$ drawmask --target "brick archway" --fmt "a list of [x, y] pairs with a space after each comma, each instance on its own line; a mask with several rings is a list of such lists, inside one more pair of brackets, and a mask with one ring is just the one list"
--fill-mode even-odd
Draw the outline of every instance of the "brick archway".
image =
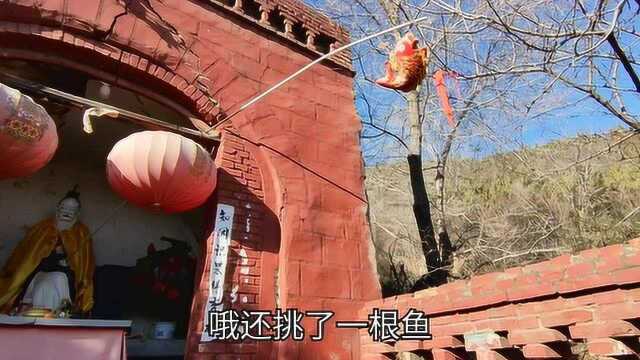
[[[180, 114], [186, 119], [193, 117], [213, 119], [216, 115], [210, 114], [197, 113], [193, 102], [181, 91], [177, 88], [166, 88], [162, 89], [162, 84], [158, 82], [159, 78], [150, 78], [144, 74], [133, 74], [125, 77], [121, 77], [110, 72], [94, 68], [83, 63], [77, 62], [71, 59], [50, 56], [47, 52], [42, 50], [11, 48], [0, 48], [0, 59], [5, 60], [23, 60], [29, 62], [57, 65], [64, 69], [74, 70], [88, 75], [97, 80], [100, 80], [121, 88], [146, 97], [166, 106]], [[144, 83], [148, 86], [142, 86], [138, 83]]]
[[[162, 35], [149, 29], [140, 30], [141, 24], [136, 27], [137, 17], [129, 26], [130, 36], [126, 37], [117, 34], [126, 31], [121, 27], [108, 28], [106, 21], [115, 11], [96, 7], [97, 15], [91, 15], [89, 2], [85, 6], [69, 6], [65, 9], [56, 9], [60, 1], [33, 1], [31, 5], [24, 1], [19, 4], [7, 4], [0, 15], [0, 58], [25, 60], [54, 64], [82, 72], [165, 104], [187, 117], [197, 117], [212, 124], [220, 110], [219, 104], [211, 95], [210, 82], [198, 69], [202, 64], [194, 63], [193, 54], [183, 43], [163, 44]], [[110, 1], [99, 1], [101, 5]]]

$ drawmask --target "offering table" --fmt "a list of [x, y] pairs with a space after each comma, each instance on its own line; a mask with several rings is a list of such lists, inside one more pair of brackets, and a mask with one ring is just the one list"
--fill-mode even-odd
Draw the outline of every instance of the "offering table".
[[85, 360], [89, 359], [100, 360], [126, 360], [126, 331], [131, 325], [131, 321], [123, 320], [55, 319], [50, 319], [0, 315], [0, 347], [3, 360], [32, 360], [36, 359], [59, 360]]

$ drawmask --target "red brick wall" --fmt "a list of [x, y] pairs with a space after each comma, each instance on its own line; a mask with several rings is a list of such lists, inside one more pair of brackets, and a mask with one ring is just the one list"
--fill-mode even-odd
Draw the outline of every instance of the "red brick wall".
[[411, 341], [400, 341], [390, 344], [373, 342], [366, 332], [361, 333], [363, 359], [387, 359], [387, 355], [407, 351], [430, 355], [435, 359], [467, 359], [473, 354], [477, 359], [570, 358], [569, 348], [575, 344], [584, 343], [591, 354], [601, 356], [618, 356], [634, 354], [638, 349], [640, 306], [640, 238], [624, 244], [584, 251], [576, 255], [565, 255], [548, 261], [475, 277], [470, 280], [454, 282], [440, 287], [367, 303], [360, 313], [360, 318], [366, 318], [373, 308], [399, 309], [401, 316], [410, 308], [421, 310], [430, 315], [433, 340]]
[[[216, 159], [221, 168], [219, 188], [208, 206], [213, 210], [218, 202], [234, 205], [236, 209], [232, 254], [244, 248], [249, 254], [252, 269], [247, 277], [239, 274], [232, 255], [227, 288], [238, 282], [247, 302], [243, 307], [273, 310], [277, 290], [281, 308], [297, 307], [301, 310], [334, 310], [337, 319], [352, 320], [365, 301], [381, 297], [367, 224], [359, 138], [360, 124], [355, 111], [351, 76], [343, 67], [334, 67], [329, 63], [314, 68], [255, 106], [235, 117], [223, 133]], [[126, 10], [120, 0], [63, 1], [59, 0], [13, 0], [0, 3], [0, 57], [33, 60], [54, 63], [87, 72], [95, 77], [167, 102], [173, 101], [205, 120], [214, 121], [220, 112], [231, 112], [249, 98], [292, 73], [315, 57], [286, 39], [218, 7], [210, 7], [205, 1], [159, 0], [132, 2]], [[360, 358], [358, 332], [336, 329], [332, 322], [326, 325], [327, 339], [322, 342], [228, 345], [199, 345], [205, 287], [209, 278], [206, 260], [201, 265], [188, 344], [189, 357], [200, 359], [325, 359], [344, 360]], [[203, 242], [203, 254], [210, 255], [211, 238]], [[242, 232], [251, 213], [252, 231], [246, 234]], [[249, 212], [243, 207], [248, 203], [255, 205]]]
[[[263, 177], [250, 148], [242, 139], [231, 135], [225, 138], [218, 152], [216, 161], [220, 168], [218, 185], [210, 206], [215, 207], [217, 203], [223, 203], [235, 207], [235, 213], [225, 285], [225, 304], [227, 308], [251, 310], [271, 309], [275, 308], [275, 273], [277, 269], [277, 254], [279, 250], [279, 233], [277, 220], [264, 203]], [[199, 269], [197, 291], [192, 308], [192, 324], [187, 347], [193, 358], [209, 358], [213, 353], [243, 354], [259, 354], [266, 359], [272, 351], [272, 346], [267, 343], [246, 342], [237, 344], [226, 344], [216, 343], [200, 344], [199, 339], [203, 328], [204, 304], [208, 297], [211, 258], [207, 257]], [[213, 239], [210, 235], [202, 245], [201, 254], [212, 254]], [[229, 298], [234, 288], [236, 289], [234, 302]], [[240, 255], [242, 251], [247, 256], [245, 261]], [[214, 226], [211, 221], [208, 226]]]

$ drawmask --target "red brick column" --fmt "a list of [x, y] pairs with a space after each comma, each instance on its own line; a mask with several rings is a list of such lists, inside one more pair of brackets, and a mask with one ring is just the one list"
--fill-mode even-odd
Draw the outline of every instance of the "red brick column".
[[[229, 308], [251, 310], [274, 309], [276, 300], [276, 276], [278, 269], [277, 259], [280, 239], [278, 220], [264, 202], [263, 178], [255, 158], [250, 151], [251, 145], [236, 136], [224, 136], [221, 146], [218, 150], [216, 162], [219, 166], [219, 182], [208, 212], [210, 220], [209, 228], [214, 227], [215, 207], [218, 203], [234, 206], [235, 212], [225, 283], [225, 306]], [[204, 305], [207, 300], [210, 277], [209, 269], [214, 243], [210, 235], [203, 243], [201, 261], [199, 267], [197, 289], [192, 308], [190, 334], [188, 335], [187, 358], [208, 358], [214, 354], [230, 354], [263, 358], [268, 356], [272, 349], [272, 344], [266, 343], [247, 342], [235, 344], [212, 343], [200, 344], [200, 335], [203, 329]]]

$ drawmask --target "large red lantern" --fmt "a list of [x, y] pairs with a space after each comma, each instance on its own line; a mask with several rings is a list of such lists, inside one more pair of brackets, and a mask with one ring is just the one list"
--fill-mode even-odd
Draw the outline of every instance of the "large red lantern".
[[210, 155], [204, 148], [195, 142], [178, 134], [162, 131], [144, 131], [135, 133], [116, 143], [107, 158], [107, 177], [111, 186], [118, 194], [137, 206], [172, 213], [186, 211], [197, 207], [204, 203], [214, 190], [216, 183], [216, 168]]
[[24, 95], [19, 91], [4, 85], [0, 83], [0, 179], [14, 178], [32, 175], [46, 165], [52, 158], [58, 146], [58, 137], [55, 123], [42, 106], [36, 103], [29, 97]]

